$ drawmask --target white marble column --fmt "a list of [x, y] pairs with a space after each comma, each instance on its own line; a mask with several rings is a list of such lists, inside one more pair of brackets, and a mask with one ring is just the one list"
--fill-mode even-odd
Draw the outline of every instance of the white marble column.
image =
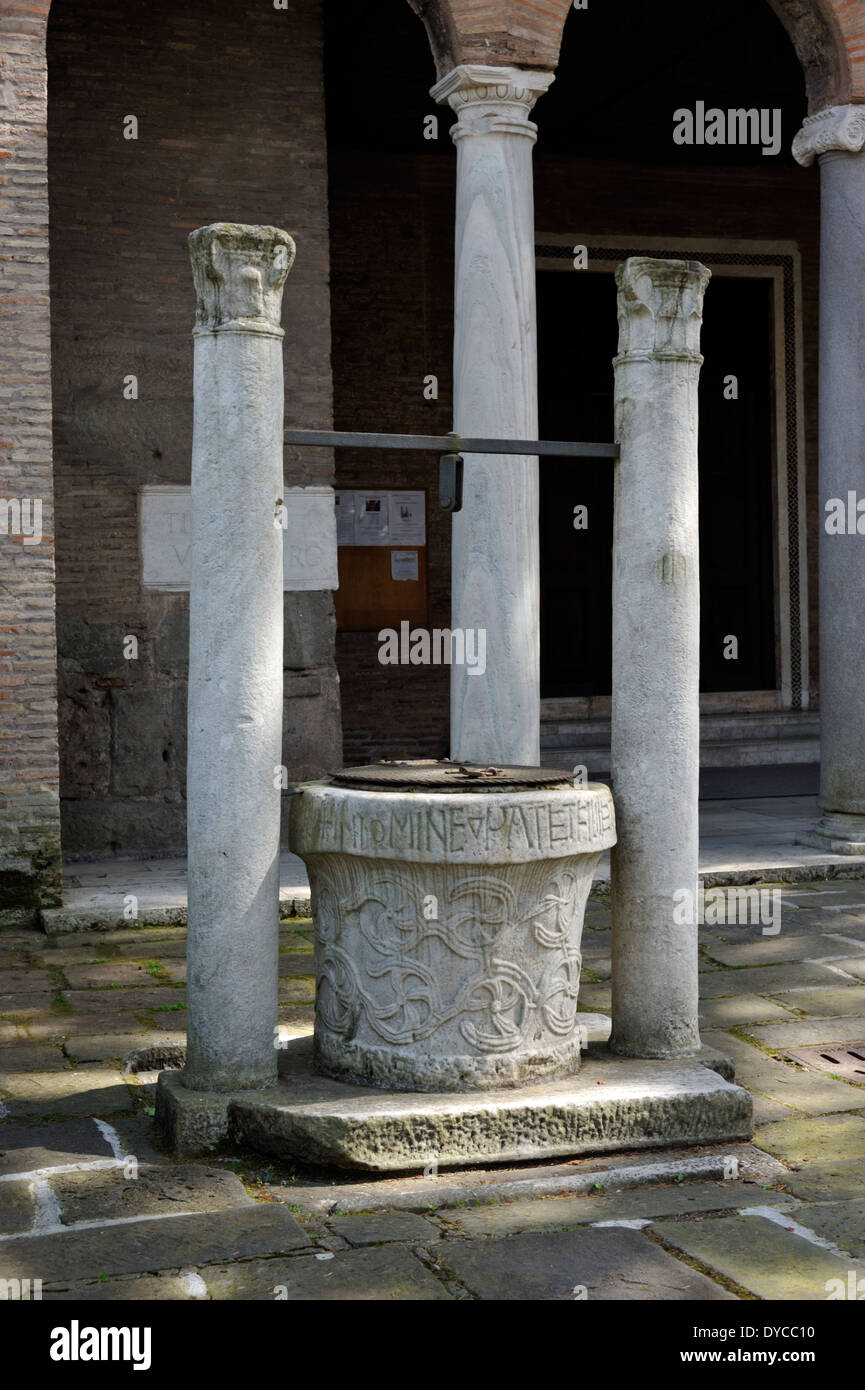
[[[537, 130], [528, 113], [554, 79], [550, 73], [471, 64], [457, 67], [431, 90], [436, 101], [448, 101], [460, 118], [453, 131], [457, 154], [454, 365], [454, 429], [463, 436], [537, 439], [536, 316], [532, 150]], [[452, 627], [486, 631], [486, 670], [481, 674], [464, 665], [451, 668], [451, 756], [462, 761], [530, 765], [539, 763], [539, 575], [538, 466], [537, 457], [466, 455], [462, 508], [453, 518]]]
[[281, 309], [282, 289], [294, 255], [294, 244], [286, 232], [269, 227], [214, 224], [190, 234], [190, 250], [197, 300], [194, 340], [194, 428], [192, 470], [188, 783], [189, 923], [188, 942], [188, 1057], [184, 1080], [191, 1089], [216, 1091], [263, 1087], [276, 1080], [280, 790], [274, 774], [281, 761], [283, 682], [283, 531], [274, 520], [283, 495], [283, 387]]
[[612, 1050], [630, 1057], [667, 1058], [692, 1056], [699, 1050], [697, 921], [699, 736], [699, 654], [698, 379], [702, 359], [699, 348], [703, 295], [711, 273], [699, 263], [634, 257], [618, 268], [619, 356], [614, 360], [616, 434], [620, 449], [614, 492], [612, 707], [611, 773], [619, 839], [612, 852]]
[[[865, 556], [865, 152], [865, 106], [836, 106], [808, 118], [793, 143], [794, 157], [805, 166], [819, 157], [821, 196], [819, 375], [819, 585], [821, 768], [819, 840], [833, 853], [865, 854]], [[849, 522], [841, 534], [827, 533], [827, 504], [840, 501]]]

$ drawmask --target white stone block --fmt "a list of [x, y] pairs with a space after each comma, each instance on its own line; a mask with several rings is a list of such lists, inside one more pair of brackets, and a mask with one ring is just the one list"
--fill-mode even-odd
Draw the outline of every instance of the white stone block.
[[[287, 488], [284, 495], [285, 521], [283, 548], [283, 588], [295, 592], [338, 589], [337, 539], [333, 489], [325, 486]], [[191, 497], [190, 487], [159, 485], [143, 487], [140, 496], [140, 539], [143, 588], [165, 592], [188, 592], [190, 585]]]

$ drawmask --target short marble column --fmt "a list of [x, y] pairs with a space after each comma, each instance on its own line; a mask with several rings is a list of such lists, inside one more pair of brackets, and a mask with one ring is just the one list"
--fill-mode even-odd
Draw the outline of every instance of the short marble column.
[[194, 429], [192, 467], [188, 784], [189, 927], [188, 938], [188, 1060], [183, 1080], [193, 1090], [221, 1091], [263, 1087], [276, 1081], [280, 789], [276, 771], [281, 762], [283, 682], [283, 534], [276, 511], [282, 502], [283, 390], [281, 304], [283, 286], [295, 253], [291, 237], [277, 228], [218, 223], [192, 232], [189, 244], [198, 306], [194, 336]]
[[699, 263], [636, 257], [618, 268], [619, 355], [614, 359], [616, 432], [621, 454], [616, 467], [613, 566], [612, 782], [619, 838], [612, 854], [612, 1050], [625, 1056], [651, 1058], [688, 1057], [699, 1051], [696, 901], [698, 866], [699, 682], [698, 412], [699, 342], [703, 296], [711, 273]]
[[[453, 130], [457, 151], [454, 367], [454, 429], [463, 436], [537, 439], [536, 314], [532, 149], [538, 131], [528, 112], [554, 79], [550, 73], [471, 64], [457, 67], [431, 90], [436, 101], [448, 101], [460, 118]], [[486, 670], [463, 665], [451, 667], [451, 757], [465, 762], [534, 765], [539, 763], [539, 542], [537, 457], [466, 455], [462, 509], [453, 519], [452, 580], [452, 628], [486, 631]]]
[[[807, 119], [792, 145], [795, 158], [805, 166], [819, 157], [821, 196], [819, 363], [819, 587], [821, 766], [819, 841], [832, 853], [865, 854], [865, 684], [861, 666], [865, 649], [865, 291], [865, 135], [865, 106], [835, 106]], [[830, 517], [840, 511], [844, 518], [843, 531]]]

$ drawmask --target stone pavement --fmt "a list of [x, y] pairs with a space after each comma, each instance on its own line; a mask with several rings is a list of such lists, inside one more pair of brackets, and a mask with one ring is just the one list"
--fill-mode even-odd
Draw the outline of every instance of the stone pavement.
[[[42, 1299], [134, 1300], [367, 1299], [823, 1300], [849, 1296], [865, 1273], [865, 878], [783, 886], [780, 933], [771, 937], [750, 924], [701, 928], [702, 1025], [705, 1041], [728, 1053], [755, 1100], [755, 1142], [711, 1150], [662, 1151], [476, 1172], [427, 1172], [383, 1179], [310, 1172], [253, 1155], [212, 1154], [177, 1163], [156, 1148], [152, 1131], [153, 1087], [158, 1067], [179, 1064], [184, 1037], [184, 930], [176, 927], [58, 935], [11, 927], [0, 934], [0, 1280], [41, 1280]], [[282, 927], [280, 1028], [287, 1037], [310, 1031], [314, 985], [310, 923], [297, 920]], [[610, 1009], [608, 902], [596, 896], [587, 907], [581, 1008], [603, 1013]]]
[[[763, 873], [781, 882], [809, 881], [816, 878], [865, 876], [865, 858], [830, 855], [810, 842], [810, 834], [819, 817], [816, 796], [752, 796], [726, 800], [706, 800], [700, 806], [700, 871], [705, 884], [752, 882]], [[43, 913], [44, 927], [51, 933], [137, 921], [149, 925], [177, 925], [186, 922], [186, 859], [177, 857], [144, 860], [114, 859], [68, 864], [64, 876], [64, 907]], [[309, 912], [309, 888], [305, 867], [299, 858], [284, 849], [280, 857], [281, 913], [284, 918]], [[609, 854], [604, 854], [595, 878], [595, 892], [609, 889]]]

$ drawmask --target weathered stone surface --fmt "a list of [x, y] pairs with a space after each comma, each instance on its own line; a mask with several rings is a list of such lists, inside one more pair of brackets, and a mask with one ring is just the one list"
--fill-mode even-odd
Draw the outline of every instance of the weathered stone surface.
[[295, 671], [329, 665], [333, 659], [333, 644], [335, 636], [335, 620], [331, 594], [325, 591], [298, 592], [289, 590], [284, 596], [284, 658], [286, 667]]
[[187, 1084], [201, 1091], [231, 1090], [232, 1086], [265, 1086], [276, 1079], [274, 1032], [277, 1021], [275, 961], [278, 948], [280, 793], [272, 772], [281, 763], [283, 708], [283, 534], [276, 518], [283, 496], [283, 380], [281, 312], [282, 291], [296, 252], [290, 235], [275, 227], [216, 222], [191, 233], [189, 245], [196, 295], [190, 595], [188, 813], [189, 998]]
[[68, 1060], [57, 1046], [47, 1043], [42, 1045], [21, 1043], [0, 1046], [0, 1090], [3, 1085], [3, 1076], [12, 1073], [28, 1071], [68, 1070], [69, 1066]]
[[33, 1072], [7, 1077], [3, 1083], [3, 1090], [6, 1094], [9, 1115], [13, 1118], [30, 1115], [105, 1115], [132, 1109], [131, 1096], [119, 1073], [111, 1069], [97, 1071], [89, 1069], [85, 1072], [73, 1070], [41, 1073]]
[[697, 401], [703, 297], [711, 272], [698, 262], [633, 256], [616, 268], [619, 333], [615, 372], [614, 430], [619, 443], [612, 551], [612, 645], [611, 774], [625, 832], [610, 858], [616, 889], [612, 902], [613, 1022], [611, 1045], [616, 1053], [633, 1057], [688, 1057], [699, 1047], [696, 922], [683, 922], [674, 910], [677, 892], [698, 882], [699, 696], [699, 630]]
[[301, 952], [297, 951], [282, 951], [279, 957], [279, 963], [278, 972], [280, 976], [289, 976], [314, 977], [314, 959], [312, 951]]
[[812, 1044], [852, 1042], [865, 1040], [865, 1016], [858, 1015], [850, 1017], [827, 1017], [814, 1020], [796, 1019], [784, 1024], [749, 1027], [748, 1032], [761, 1043], [770, 1048], [781, 1049]]
[[755, 1143], [794, 1167], [812, 1163], [825, 1164], [849, 1159], [861, 1161], [865, 1150], [865, 1118], [858, 1115], [830, 1115], [822, 1118], [793, 1119], [762, 1126], [755, 1135]]
[[[777, 937], [761, 937], [753, 941], [732, 944], [714, 943], [706, 947], [706, 953], [714, 960], [728, 967], [754, 966], [818, 958], [833, 958], [850, 955], [850, 946], [827, 937], [815, 940], [814, 935], [795, 935], [785, 936], [783, 930]], [[826, 931], [831, 930], [830, 919], [826, 918]], [[796, 924], [794, 919], [790, 929], [795, 930]]]
[[64, 997], [75, 1012], [110, 1013], [118, 1009], [151, 1009], [161, 1006], [183, 1006], [186, 1002], [186, 990], [157, 984], [154, 980], [152, 987], [84, 990], [71, 989], [64, 991]]
[[183, 1301], [204, 1299], [207, 1295], [196, 1271], [186, 1273], [137, 1277], [110, 1278], [104, 1281], [59, 1283], [43, 1287], [43, 1301], [106, 1302]]
[[750, 1137], [751, 1100], [747, 1093], [698, 1063], [627, 1061], [594, 1053], [576, 1077], [507, 1091], [458, 1093], [390, 1093], [351, 1086], [319, 1076], [312, 1069], [310, 1039], [292, 1039], [280, 1053], [281, 1086], [224, 1098], [188, 1092], [179, 1073], [162, 1073], [157, 1094], [157, 1117], [163, 1135], [176, 1152], [187, 1153], [214, 1143], [230, 1132], [236, 1141], [264, 1151], [330, 1165], [382, 1171], [425, 1166], [433, 1157], [441, 1165], [481, 1161], [501, 1162], [630, 1148], [653, 1148], [672, 1143], [710, 1143]]
[[773, 1192], [767, 1192], [759, 1185], [731, 1181], [727, 1183], [684, 1183], [680, 1186], [635, 1189], [607, 1196], [551, 1197], [547, 1200], [519, 1201], [500, 1206], [480, 1206], [463, 1210], [442, 1209], [436, 1214], [470, 1236], [499, 1236], [532, 1229], [557, 1229], [611, 1221], [650, 1220], [657, 1217], [682, 1215], [717, 1210], [734, 1210], [757, 1205], [796, 1205], [792, 1198]]
[[759, 1126], [801, 1114], [800, 1111], [759, 1093], [752, 1093], [753, 1107], [753, 1121], [755, 1126]]
[[830, 985], [837, 983], [839, 977], [824, 966], [801, 963], [797, 961], [732, 970], [723, 970], [700, 975], [700, 996], [708, 998], [749, 993], [774, 995], [811, 986]]
[[146, 1038], [148, 1043], [153, 1035], [142, 1028], [140, 1033], [107, 1033], [104, 1038], [96, 1034], [87, 1037], [71, 1038], [63, 1044], [64, 1055], [76, 1062], [109, 1062], [118, 1061], [134, 1048], [137, 1044], [143, 1046]]
[[69, 1226], [86, 1221], [100, 1221], [144, 1215], [173, 1215], [179, 1212], [214, 1211], [254, 1205], [237, 1176], [230, 1171], [194, 1165], [161, 1166], [140, 1166], [135, 1177], [125, 1177], [122, 1169], [105, 1172], [85, 1172], [60, 1175], [52, 1180], [52, 1188], [57, 1199], [63, 1224]]
[[66, 1011], [53, 1014], [42, 1013], [26, 1021], [27, 1035], [35, 1041], [44, 1039], [60, 1042], [76, 1037], [92, 1035], [95, 1029], [113, 1034], [127, 1033], [132, 1036], [141, 1032], [144, 1026], [133, 1011], [122, 1011], [117, 1008], [117, 996], [112, 994], [115, 1011], [107, 1013], [86, 1012], [77, 1015]]
[[[532, 149], [537, 129], [528, 117], [535, 102], [553, 80], [552, 73], [460, 63], [431, 89], [434, 100], [449, 103], [460, 118], [453, 130], [457, 153], [454, 327], [454, 429], [466, 436], [536, 439], [537, 381], [533, 232]], [[464, 761], [535, 766], [539, 763], [539, 541], [537, 457], [467, 456], [463, 508], [453, 517], [452, 625], [465, 631], [482, 628], [498, 657], [485, 674], [471, 674], [465, 666], [451, 666], [451, 757]]]
[[[805, 1012], [829, 1016], [860, 1014], [865, 1010], [865, 986], [852, 985], [833, 987], [797, 990], [784, 1001]], [[837, 974], [833, 979], [838, 980]]]
[[119, 798], [151, 798], [171, 785], [170, 764], [174, 750], [175, 706], [172, 689], [161, 686], [140, 686], [127, 689], [113, 688], [111, 694], [114, 728], [114, 742], [111, 769], [111, 793]]
[[753, 994], [744, 994], [701, 1000], [699, 1014], [701, 1029], [721, 1028], [753, 1024], [754, 1023], [787, 1020], [791, 1018], [790, 1011], [774, 1001], [763, 999]]
[[[76, 939], [85, 933], [106, 934], [109, 938], [126, 925], [128, 930], [136, 930], [136, 941], [141, 940], [133, 923], [126, 923], [121, 900], [116, 908], [95, 908], [87, 909], [78, 907], [43, 910], [40, 914], [40, 922], [48, 937], [69, 936]], [[146, 909], [146, 920], [154, 926], [184, 928], [188, 917], [186, 904], [162, 907], [153, 906]]]
[[612, 799], [607, 787], [558, 787], [482, 793], [443, 791], [422, 799], [410, 790], [363, 791], [326, 783], [309, 785], [291, 804], [291, 846], [305, 860], [319, 905], [316, 923], [316, 1060], [326, 1075], [402, 1091], [456, 1091], [505, 1087], [573, 1073], [579, 1065], [581, 1041], [577, 1018], [582, 913], [599, 856], [615, 839]]
[[[744, 1217], [712, 1218], [697, 1222], [660, 1222], [653, 1228], [666, 1242], [759, 1298], [770, 1300], [819, 1300], [827, 1298], [827, 1281], [840, 1278], [845, 1280], [852, 1261], [823, 1249], [773, 1221], [756, 1215]], [[797, 1218], [805, 1225], [802, 1210], [787, 1213], [791, 1225]], [[857, 1273], [865, 1274], [865, 1265]]]
[[786, 1174], [782, 1179], [783, 1185], [790, 1193], [805, 1202], [816, 1202], [838, 1200], [865, 1199], [865, 1164], [861, 1158], [841, 1160], [824, 1164], [810, 1163], [799, 1171]]
[[[865, 979], [865, 955], [857, 957], [850, 957], [849, 955], [843, 958], [834, 959], [833, 964], [836, 969], [841, 970], [847, 975], [851, 976], [855, 979]], [[849, 952], [849, 944], [845, 948]]]
[[79, 1280], [102, 1273], [110, 1275], [151, 1272], [222, 1261], [276, 1255], [307, 1247], [312, 1243], [286, 1208], [273, 1204], [256, 1204], [248, 1208], [135, 1221], [119, 1226], [76, 1230], [3, 1242], [3, 1257], [9, 1268], [21, 1271], [19, 1277], [41, 1277], [44, 1281]]
[[281, 976], [279, 981], [278, 996], [280, 1004], [285, 1003], [312, 1003], [315, 995], [315, 983], [313, 979], [303, 979], [291, 975]]
[[[37, 1210], [28, 1182], [2, 1182], [0, 1186], [0, 1234], [23, 1232], [30, 1229], [34, 1222]], [[2, 1127], [0, 1127], [0, 1142], [2, 1142]], [[0, 1251], [0, 1264], [2, 1264], [2, 1251]]]
[[814, 1203], [796, 1213], [799, 1222], [817, 1235], [861, 1261], [865, 1260], [865, 1197], [853, 1200]]
[[3, 992], [0, 996], [0, 1007], [4, 1000], [11, 996], [36, 994], [42, 992], [51, 993], [57, 988], [50, 971], [33, 966], [28, 967], [20, 963], [14, 968], [7, 968], [2, 971]]
[[215, 1300], [360, 1301], [410, 1300], [415, 1301], [446, 1300], [451, 1297], [444, 1285], [406, 1248], [391, 1246], [387, 1248], [347, 1251], [324, 1259], [301, 1255], [288, 1260], [251, 1261], [221, 1269], [208, 1268], [200, 1271], [205, 1280], [210, 1297]]
[[816, 1114], [834, 1111], [864, 1109], [865, 1096], [854, 1087], [844, 1082], [839, 1082], [826, 1075], [800, 1069], [782, 1060], [773, 1058], [757, 1047], [731, 1034], [716, 1033], [705, 1033], [706, 1040], [726, 1049], [735, 1062], [737, 1081], [750, 1089], [802, 1111]]
[[17, 993], [10, 993], [0, 994], [0, 1012], [7, 1020], [12, 1021], [19, 1019], [23, 1021], [47, 1008], [51, 999], [51, 995], [49, 991], [42, 990]]
[[576, 1299], [631, 1301], [729, 1300], [733, 1296], [705, 1276], [688, 1268], [634, 1230], [612, 1228], [516, 1235], [497, 1240], [477, 1239], [433, 1245], [429, 1251], [447, 1272], [479, 1299], [507, 1301], [538, 1300], [572, 1301]]
[[110, 985], [129, 986], [149, 986], [159, 983], [164, 983], [146, 969], [142, 963], [130, 961], [109, 961], [109, 962], [85, 965], [64, 965], [63, 974], [72, 990]]
[[0, 1175], [93, 1160], [113, 1158], [112, 1148], [92, 1121], [79, 1119], [66, 1122], [39, 1124], [20, 1124], [8, 1121], [0, 1125]]
[[[77, 799], [103, 797], [108, 793], [111, 768], [111, 728], [108, 691], [98, 687], [92, 678], [62, 670], [59, 679], [58, 717], [61, 776], [63, 780], [64, 797]], [[122, 642], [118, 641], [116, 650], [121, 667], [129, 665], [122, 658]], [[119, 678], [125, 678], [129, 672], [124, 670]]]
[[440, 1237], [440, 1230], [431, 1222], [418, 1215], [408, 1212], [386, 1212], [378, 1214], [367, 1214], [335, 1218], [329, 1222], [330, 1228], [353, 1246], [358, 1247], [395, 1242], [427, 1243]]

